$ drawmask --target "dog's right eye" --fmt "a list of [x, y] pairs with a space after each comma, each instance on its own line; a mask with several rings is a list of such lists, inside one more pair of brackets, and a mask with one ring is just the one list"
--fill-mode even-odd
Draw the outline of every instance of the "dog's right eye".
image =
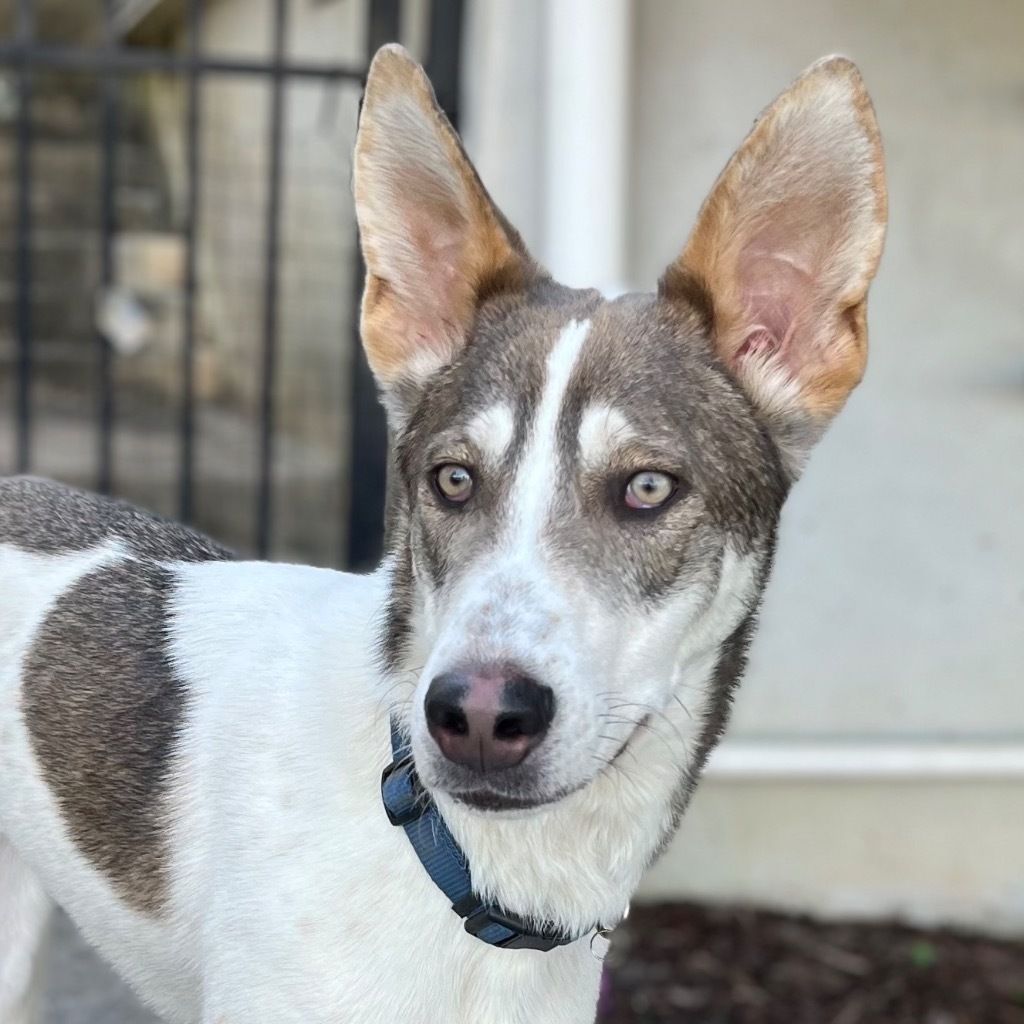
[[464, 504], [470, 497], [473, 490], [473, 478], [468, 468], [458, 464], [450, 463], [438, 467], [433, 474], [435, 489], [444, 501], [456, 504]]
[[624, 497], [625, 503], [630, 509], [647, 511], [662, 507], [677, 493], [678, 481], [669, 474], [657, 471], [646, 470], [632, 476], [627, 483]]

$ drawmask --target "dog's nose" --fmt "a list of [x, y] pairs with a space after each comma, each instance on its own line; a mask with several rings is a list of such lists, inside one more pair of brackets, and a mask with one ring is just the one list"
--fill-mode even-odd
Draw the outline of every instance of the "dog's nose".
[[483, 772], [510, 768], [521, 763], [542, 740], [554, 718], [555, 702], [553, 691], [528, 676], [504, 671], [447, 672], [433, 679], [426, 695], [425, 712], [429, 732], [446, 758], [454, 763]]

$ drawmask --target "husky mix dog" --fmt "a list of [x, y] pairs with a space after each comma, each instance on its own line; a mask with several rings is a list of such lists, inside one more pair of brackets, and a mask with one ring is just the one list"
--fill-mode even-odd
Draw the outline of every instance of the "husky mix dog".
[[713, 188], [689, 240], [652, 293], [606, 298], [553, 282], [488, 196], [418, 66], [395, 45], [376, 55], [367, 86], [355, 154], [355, 200], [368, 276], [362, 308], [363, 343], [386, 406], [392, 439], [387, 556], [367, 577], [297, 566], [243, 562], [201, 535], [133, 508], [32, 477], [0, 480], [0, 1022], [31, 1020], [51, 910], [58, 904], [151, 1007], [170, 1022], [217, 1024], [264, 1022], [579, 1024], [594, 1020], [601, 968], [592, 937], [618, 923], [645, 869], [669, 841], [725, 723], [770, 568], [781, 507], [809, 452], [862, 376], [866, 358], [866, 295], [882, 250], [886, 211], [882, 155], [873, 110], [855, 66], [840, 57], [815, 63], [764, 112]]

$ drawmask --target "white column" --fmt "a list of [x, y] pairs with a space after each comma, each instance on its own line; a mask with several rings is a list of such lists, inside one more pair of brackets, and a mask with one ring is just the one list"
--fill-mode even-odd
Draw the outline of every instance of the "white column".
[[542, 258], [544, 233], [543, 172], [545, 87], [544, 49], [541, 43], [546, 27], [545, 0], [472, 0], [467, 4], [461, 87], [461, 132], [468, 152], [489, 192], [538, 258]]
[[625, 284], [629, 93], [631, 38], [631, 0], [548, 0], [546, 5], [545, 62], [547, 77], [544, 170], [544, 251], [539, 255], [557, 279], [572, 286], [593, 286], [608, 292], [622, 291]]

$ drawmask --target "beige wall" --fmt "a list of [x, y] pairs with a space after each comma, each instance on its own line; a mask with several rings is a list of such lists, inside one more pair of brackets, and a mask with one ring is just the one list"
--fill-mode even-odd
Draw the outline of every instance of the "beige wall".
[[724, 781], [712, 775], [705, 779], [683, 821], [679, 836], [645, 879], [641, 900], [691, 898], [799, 910], [830, 918], [895, 918], [927, 926], [946, 923], [997, 934], [1024, 936], [1024, 877], [1020, 868], [1024, 854], [1024, 782], [1004, 780], [891, 780], [868, 783], [855, 780]]

